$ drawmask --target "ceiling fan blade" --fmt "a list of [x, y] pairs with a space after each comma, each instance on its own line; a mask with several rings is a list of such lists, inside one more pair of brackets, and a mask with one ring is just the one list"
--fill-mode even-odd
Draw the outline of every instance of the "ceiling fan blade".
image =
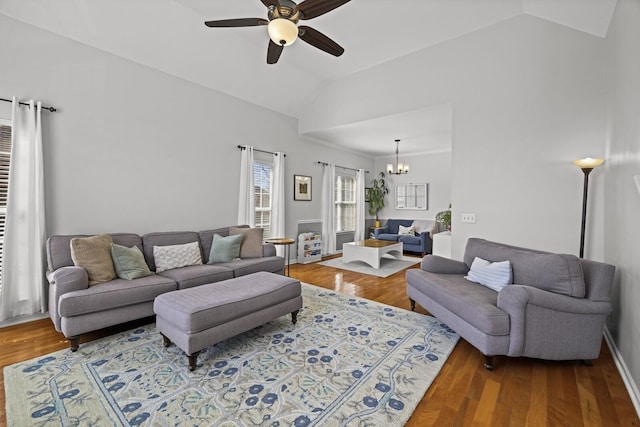
[[330, 38], [318, 31], [308, 26], [299, 26], [299, 38], [311, 45], [328, 53], [337, 57], [344, 53], [344, 49]]
[[294, 8], [294, 14], [298, 11], [302, 13], [301, 19], [306, 20], [314, 18], [324, 14], [333, 10], [349, 2], [351, 0], [305, 0]]
[[278, 6], [279, 8], [280, 4], [278, 0], [261, 0], [262, 3], [267, 7], [273, 6], [277, 8]]
[[220, 20], [206, 21], [205, 25], [209, 27], [246, 27], [255, 26], [268, 25], [269, 21], [265, 19], [259, 18], [244, 18], [240, 19], [230, 19]]
[[271, 40], [269, 40], [268, 50], [267, 55], [267, 64], [273, 64], [277, 63], [282, 52], [284, 48], [284, 46], [276, 44]]

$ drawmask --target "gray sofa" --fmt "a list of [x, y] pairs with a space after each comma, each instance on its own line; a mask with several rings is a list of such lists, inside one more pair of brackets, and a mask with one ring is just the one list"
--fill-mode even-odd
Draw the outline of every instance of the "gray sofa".
[[263, 257], [242, 259], [235, 262], [207, 264], [214, 234], [229, 236], [229, 227], [198, 232], [159, 232], [142, 235], [123, 233], [111, 234], [113, 243], [129, 247], [136, 246], [143, 252], [146, 262], [152, 272], [156, 270], [153, 253], [153, 247], [199, 242], [203, 264], [172, 269], [148, 276], [131, 280], [116, 279], [89, 287], [87, 271], [83, 268], [75, 266], [71, 256], [70, 241], [76, 237], [88, 237], [79, 235], [55, 235], [49, 238], [46, 245], [48, 266], [47, 276], [49, 283], [49, 312], [55, 328], [69, 339], [72, 352], [77, 350], [82, 334], [114, 325], [154, 315], [153, 306], [155, 297], [166, 292], [212, 283], [261, 271], [284, 274], [285, 259], [276, 255], [275, 248], [272, 244], [263, 244]]
[[[416, 302], [451, 328], [485, 355], [485, 368], [492, 370], [494, 355], [519, 356], [552, 360], [582, 360], [588, 363], [599, 356], [606, 317], [611, 313], [610, 293], [612, 289], [615, 267], [611, 265], [578, 258], [572, 255], [562, 255], [511, 246], [471, 237], [467, 243], [463, 262], [430, 255], [423, 258], [421, 268], [408, 270], [406, 274], [407, 290], [413, 309]], [[476, 256], [493, 263], [509, 259], [512, 269], [512, 282], [498, 292], [464, 278]]]

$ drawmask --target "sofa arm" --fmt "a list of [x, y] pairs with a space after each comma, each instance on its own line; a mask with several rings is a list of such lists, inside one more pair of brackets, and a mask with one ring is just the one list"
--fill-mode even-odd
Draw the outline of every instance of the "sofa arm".
[[459, 275], [468, 273], [469, 269], [465, 263], [460, 261], [454, 260], [448, 258], [432, 255], [426, 255], [422, 260], [421, 265], [421, 269], [428, 272], [442, 274], [454, 274]]
[[262, 247], [263, 251], [263, 257], [269, 257], [276, 256], [276, 252], [275, 245], [270, 243], [264, 243]]
[[386, 226], [375, 228], [374, 231], [374, 238], [377, 239], [378, 239], [379, 235], [382, 234], [388, 234], [389, 232], [389, 227], [388, 225], [384, 225]]
[[62, 267], [52, 272], [50, 270], [47, 274], [47, 278], [50, 284], [49, 289], [49, 313], [52, 320], [57, 331], [61, 332], [61, 321], [58, 309], [58, 303], [61, 296], [66, 293], [73, 291], [85, 289], [89, 288], [88, 274], [84, 268], [75, 266]]
[[497, 307], [509, 314], [511, 327], [510, 333], [509, 356], [525, 356], [556, 360], [571, 359], [586, 359], [597, 358], [599, 351], [606, 316], [611, 312], [611, 306], [609, 302], [592, 301], [584, 298], [576, 298], [547, 291], [533, 287], [520, 285], [507, 285], [498, 294]]

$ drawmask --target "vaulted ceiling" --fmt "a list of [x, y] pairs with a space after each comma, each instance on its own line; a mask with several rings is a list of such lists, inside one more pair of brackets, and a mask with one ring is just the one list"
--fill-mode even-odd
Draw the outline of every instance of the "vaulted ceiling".
[[[297, 119], [326, 83], [462, 35], [475, 31], [521, 14], [529, 14], [600, 37], [605, 37], [617, 0], [354, 0], [329, 13], [304, 23], [326, 34], [346, 49], [341, 57], [333, 57], [301, 41], [287, 47], [276, 65], [266, 65], [267, 31], [266, 26], [243, 28], [207, 28], [203, 22], [207, 20], [250, 17], [266, 18], [267, 8], [258, 0], [58, 0], [1, 0], [0, 13], [73, 40], [281, 113]], [[363, 123], [318, 135], [329, 141], [347, 144], [368, 132], [380, 132], [382, 127], [395, 125], [388, 119]], [[451, 121], [444, 108], [434, 108], [432, 121], [419, 120], [428, 129], [416, 129], [416, 133], [433, 129], [446, 139], [443, 123], [436, 123], [437, 118]], [[411, 121], [414, 112], [395, 120]], [[393, 144], [390, 140], [385, 148], [388, 152]], [[351, 148], [360, 150], [356, 142]]]

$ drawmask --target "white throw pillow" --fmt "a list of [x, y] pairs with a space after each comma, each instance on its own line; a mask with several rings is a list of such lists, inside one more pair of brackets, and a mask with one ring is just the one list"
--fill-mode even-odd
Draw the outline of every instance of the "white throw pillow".
[[410, 235], [414, 236], [415, 234], [415, 232], [413, 226], [409, 227], [404, 227], [406, 226], [399, 225], [399, 229], [398, 234], [401, 235]]
[[490, 262], [478, 257], [475, 257], [468, 274], [465, 278], [470, 281], [483, 285], [498, 292], [503, 288], [512, 282], [512, 274], [510, 262], [508, 260], [500, 262]]
[[431, 231], [433, 224], [435, 224], [435, 221], [431, 220], [414, 220], [412, 224], [413, 230], [414, 228], [415, 233], [419, 234], [423, 232]]
[[202, 259], [198, 241], [180, 245], [158, 246], [153, 246], [153, 251], [156, 268], [157, 273], [167, 270], [181, 267], [202, 264]]

